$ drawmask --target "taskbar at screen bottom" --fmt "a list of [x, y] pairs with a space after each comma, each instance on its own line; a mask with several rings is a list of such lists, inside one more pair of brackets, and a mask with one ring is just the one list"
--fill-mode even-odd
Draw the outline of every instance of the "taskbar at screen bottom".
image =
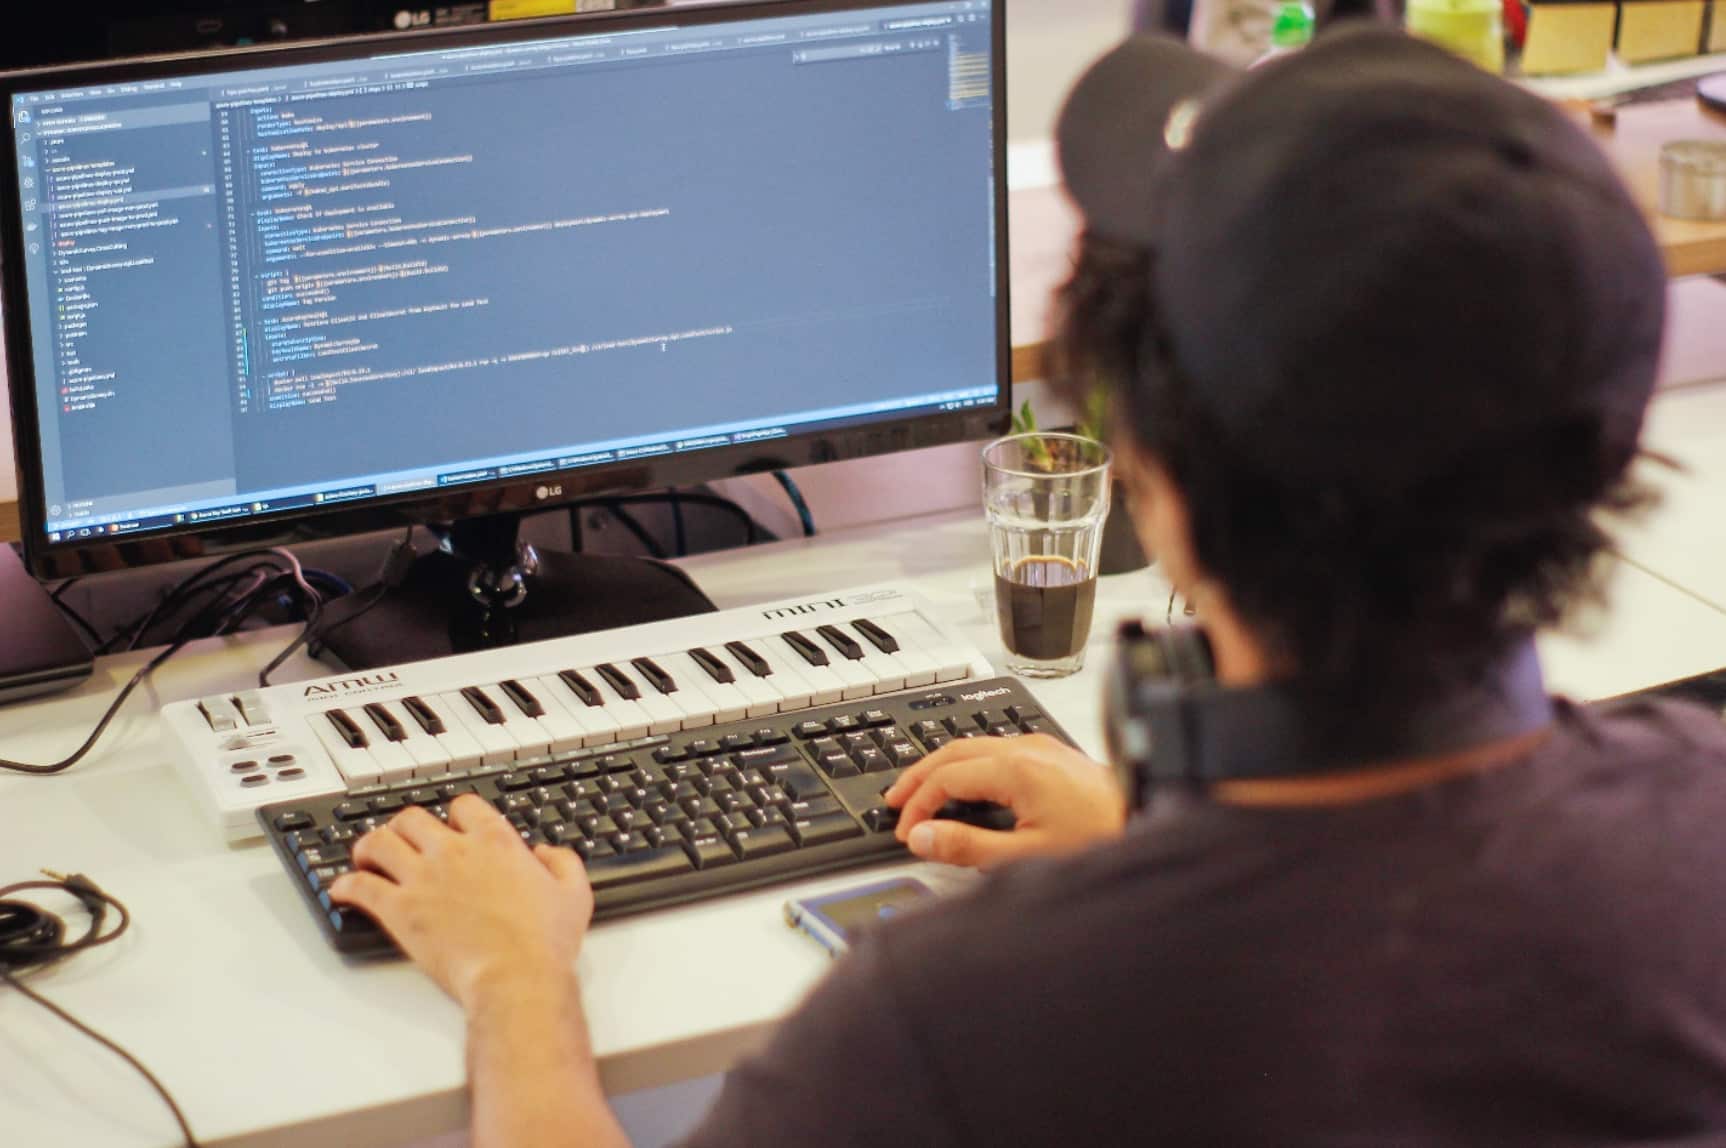
[[[997, 405], [991, 392], [944, 399], [923, 409], [897, 412], [891, 420], [835, 420], [832, 424], [763, 429], [574, 453], [560, 452], [541, 459], [475, 466], [331, 485], [326, 488], [265, 491], [129, 516], [107, 516], [49, 520], [45, 536], [49, 545], [82, 545], [92, 541], [201, 528], [221, 524], [244, 525], [247, 520], [336, 509], [345, 505], [428, 497], [445, 490], [451, 493], [500, 482], [525, 482], [575, 471], [654, 463], [672, 456], [697, 454], [730, 447], [747, 447], [834, 433], [874, 431], [920, 417], [972, 413]], [[562, 493], [562, 488], [539, 495], [542, 499]]]

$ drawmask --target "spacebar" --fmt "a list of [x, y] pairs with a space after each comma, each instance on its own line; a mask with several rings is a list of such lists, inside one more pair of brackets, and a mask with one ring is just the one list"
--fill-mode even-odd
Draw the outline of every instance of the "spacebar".
[[592, 887], [599, 888], [692, 871], [693, 865], [687, 853], [681, 847], [664, 847], [656, 849], [642, 850], [595, 859], [588, 862], [587, 868]]

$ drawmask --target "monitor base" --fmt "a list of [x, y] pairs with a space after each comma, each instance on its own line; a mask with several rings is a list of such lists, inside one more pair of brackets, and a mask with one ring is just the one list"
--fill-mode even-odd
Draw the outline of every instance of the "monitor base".
[[[539, 551], [535, 570], [522, 578], [523, 596], [516, 606], [485, 608], [469, 590], [477, 562], [442, 550], [415, 559], [404, 582], [353, 622], [334, 629], [322, 643], [323, 652], [356, 671], [716, 611], [716, 607], [681, 569], [645, 559]], [[618, 650], [617, 657], [631, 657], [631, 651]]]

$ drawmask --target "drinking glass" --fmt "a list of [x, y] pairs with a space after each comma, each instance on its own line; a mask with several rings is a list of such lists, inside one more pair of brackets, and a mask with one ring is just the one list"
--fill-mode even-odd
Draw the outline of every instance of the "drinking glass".
[[1070, 434], [1036, 432], [1001, 438], [984, 449], [984, 499], [993, 555], [996, 609], [1009, 670], [1028, 677], [1061, 677], [1081, 670], [1094, 608], [1099, 547], [1110, 500], [1110, 452], [1101, 442]]

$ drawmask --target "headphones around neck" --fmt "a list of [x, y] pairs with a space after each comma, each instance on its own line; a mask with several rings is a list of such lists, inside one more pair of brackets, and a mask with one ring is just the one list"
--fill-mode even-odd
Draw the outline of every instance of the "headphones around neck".
[[1436, 675], [1416, 693], [1388, 694], [1372, 687], [1370, 674], [1353, 685], [1317, 685], [1296, 679], [1243, 688], [1222, 686], [1215, 680], [1211, 644], [1198, 627], [1146, 628], [1136, 620], [1121, 626], [1104, 706], [1109, 754], [1132, 808], [1144, 808], [1159, 784], [1209, 785], [1221, 781], [1297, 777], [1446, 754], [1540, 729], [1552, 721], [1552, 702], [1545, 691], [1532, 636], [1511, 642], [1501, 655], [1464, 681]]

